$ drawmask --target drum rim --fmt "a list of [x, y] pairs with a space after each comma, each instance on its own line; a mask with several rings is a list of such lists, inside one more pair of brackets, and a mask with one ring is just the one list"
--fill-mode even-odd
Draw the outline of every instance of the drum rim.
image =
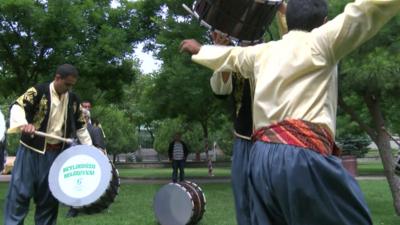
[[[97, 201], [104, 193], [107, 189], [112, 178], [112, 168], [107, 157], [100, 151], [96, 148], [92, 146], [88, 145], [76, 145], [78, 146], [73, 146], [61, 152], [59, 156], [55, 159], [50, 169], [48, 180], [50, 190], [55, 198], [62, 203], [66, 204], [66, 205], [79, 208], [87, 206]], [[100, 167], [101, 171], [100, 181], [98, 187], [90, 194], [82, 198], [76, 198], [66, 195], [62, 190], [58, 181], [58, 175], [63, 163], [71, 157], [82, 154], [83, 155], [87, 155], [95, 159], [99, 164], [103, 164], [104, 167]]]

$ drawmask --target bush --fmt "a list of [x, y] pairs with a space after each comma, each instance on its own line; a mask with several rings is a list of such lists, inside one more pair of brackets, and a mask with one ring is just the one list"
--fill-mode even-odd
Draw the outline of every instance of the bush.
[[338, 138], [337, 142], [342, 151], [342, 155], [353, 155], [357, 157], [357, 158], [361, 158], [365, 156], [368, 153], [369, 149], [367, 146], [372, 142], [367, 138], [355, 138], [351, 136], [347, 136], [347, 137]]

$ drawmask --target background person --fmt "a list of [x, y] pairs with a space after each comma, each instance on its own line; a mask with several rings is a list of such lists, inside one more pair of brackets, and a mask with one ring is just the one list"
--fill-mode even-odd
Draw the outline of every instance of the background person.
[[174, 137], [174, 139], [169, 145], [168, 154], [169, 158], [172, 162], [173, 173], [172, 174], [172, 180], [173, 182], [177, 182], [178, 178], [178, 168], [179, 170], [179, 181], [184, 181], [185, 176], [184, 171], [185, 164], [188, 153], [188, 149], [186, 144], [181, 140], [181, 135], [180, 133], [176, 133]]

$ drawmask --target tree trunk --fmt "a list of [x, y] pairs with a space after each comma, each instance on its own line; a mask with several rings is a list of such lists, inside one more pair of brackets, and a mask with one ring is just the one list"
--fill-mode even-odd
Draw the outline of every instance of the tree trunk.
[[368, 124], [358, 116], [354, 109], [349, 106], [344, 102], [343, 98], [339, 95], [338, 101], [340, 106], [351, 118], [354, 121], [360, 126], [360, 128], [366, 132], [374, 142], [377, 145], [384, 169], [384, 174], [388, 182], [392, 195], [393, 202], [395, 210], [397, 215], [400, 215], [400, 179], [394, 173], [394, 167], [393, 165], [394, 159], [390, 145], [390, 137], [388, 136], [383, 128], [385, 127], [385, 123], [384, 118], [380, 109], [379, 100], [373, 95], [365, 95], [364, 100], [370, 113], [373, 127], [368, 126]]
[[208, 153], [209, 151], [209, 145], [208, 134], [208, 130], [207, 125], [202, 124], [203, 132], [204, 144], [205, 149], [206, 159], [208, 170], [208, 175], [210, 176], [214, 176], [213, 171], [212, 161], [211, 158]]
[[390, 138], [383, 129], [385, 126], [384, 119], [382, 113], [380, 109], [379, 99], [372, 95], [363, 96], [365, 101], [372, 118], [374, 129], [376, 133], [375, 138], [371, 137], [373, 139], [379, 150], [379, 152], [383, 165], [384, 169], [384, 173], [387, 179], [392, 195], [394, 207], [397, 215], [400, 215], [400, 181], [399, 177], [395, 175], [393, 163], [394, 159], [390, 145]]
[[200, 152], [196, 151], [195, 155], [195, 159], [196, 161], [200, 161], [201, 157], [200, 156]]
[[112, 154], [113, 158], [113, 160], [112, 160], [114, 164], [115, 164], [117, 156], [117, 154]]
[[376, 145], [378, 146], [379, 152], [383, 165], [384, 169], [384, 173], [387, 179], [392, 194], [393, 202], [395, 208], [396, 214], [400, 216], [400, 181], [399, 177], [395, 175], [393, 165], [394, 159], [391, 148], [390, 147], [390, 140], [385, 133], [380, 132], [379, 136], [377, 141], [375, 141]]

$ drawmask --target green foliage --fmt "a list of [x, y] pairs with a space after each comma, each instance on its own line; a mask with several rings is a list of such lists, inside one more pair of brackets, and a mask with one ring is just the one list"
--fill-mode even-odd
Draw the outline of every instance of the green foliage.
[[115, 102], [119, 100], [122, 94], [122, 84], [133, 82], [137, 71], [133, 69], [138, 64], [131, 56], [134, 50], [133, 45], [144, 38], [138, 26], [138, 19], [134, 9], [134, 4], [123, 0], [118, 8], [110, 8], [111, 0], [94, 1], [90, 0], [79, 1], [75, 0], [40, 1], [22, 0], [5, 0], [0, 2], [0, 88], [0, 93], [7, 96], [13, 93], [20, 93], [35, 83], [52, 80], [56, 66], [65, 63], [75, 64], [80, 72], [81, 78], [76, 87], [77, 92], [82, 98], [91, 99], [94, 94], [99, 95], [108, 100]]
[[[7, 137], [6, 150], [9, 155], [15, 156], [16, 154], [17, 148], [18, 150], [20, 135], [18, 134], [7, 134]], [[2, 97], [0, 97], [0, 109], [4, 116], [4, 118], [6, 121], [7, 124], [9, 120], [9, 108], [12, 102], [13, 102], [15, 98], [14, 96], [10, 96], [6, 98]]]
[[[223, 108], [213, 95], [210, 87], [209, 80], [213, 72], [209, 70], [192, 63], [189, 56], [178, 51], [180, 42], [187, 37], [196, 38], [204, 42], [208, 42], [206, 29], [199, 26], [198, 22], [192, 19], [183, 9], [181, 4], [193, 5], [191, 1], [163, 1], [161, 5], [159, 1], [151, 1], [143, 4], [151, 4], [152, 12], [154, 16], [150, 23], [154, 25], [150, 28], [157, 32], [154, 39], [147, 43], [147, 48], [155, 50], [156, 57], [163, 61], [163, 65], [159, 72], [152, 74], [150, 78], [141, 79], [145, 85], [138, 106], [143, 116], [141, 119], [147, 124], [152, 120], [158, 120], [163, 121], [155, 135], [155, 148], [161, 152], [165, 152], [168, 145], [166, 145], [171, 139], [173, 131], [178, 128], [165, 126], [165, 121], [172, 121], [178, 117], [182, 124], [187, 124], [188, 129], [184, 129], [184, 140], [190, 143], [191, 150], [197, 152], [205, 150], [205, 141], [209, 140], [209, 136], [210, 129], [214, 129], [213, 125], [217, 116], [223, 112]], [[151, 104], [147, 99], [152, 99]], [[209, 148], [212, 142], [209, 142]]]
[[197, 152], [201, 151], [204, 147], [202, 133], [201, 128], [198, 124], [194, 123], [189, 123], [185, 122], [181, 117], [176, 119], [168, 119], [161, 121], [159, 126], [155, 132], [155, 136], [154, 147], [156, 151], [163, 154], [167, 154], [169, 145], [169, 144], [173, 139], [176, 132], [181, 133], [181, 138], [187, 145], [189, 152]]
[[368, 138], [360, 138], [355, 136], [349, 135], [348, 136], [337, 138], [337, 142], [338, 142], [342, 151], [342, 155], [353, 155], [359, 158], [361, 158], [365, 156], [365, 154], [367, 154], [369, 150], [367, 147], [371, 142]]
[[110, 105], [106, 107], [100, 105], [96, 105], [93, 109], [91, 116], [99, 120], [106, 136], [107, 150], [108, 154], [117, 154], [121, 153], [132, 152], [138, 148], [138, 144], [137, 135], [136, 125], [132, 122], [126, 114], [115, 105]]
[[[365, 154], [370, 150], [366, 147], [371, 143], [371, 141], [357, 123], [351, 120], [349, 116], [345, 114], [339, 109], [339, 116], [337, 120], [336, 142], [337, 142], [342, 151], [342, 155], [354, 155], [360, 158], [365, 156]], [[366, 112], [362, 112], [364, 113], [360, 113], [360, 116], [364, 117], [368, 116]], [[356, 98], [349, 97], [346, 99], [353, 99], [353, 103], [360, 102], [355, 100]]]
[[[400, 87], [400, 62], [400, 41], [397, 30], [400, 28], [400, 17], [397, 16], [384, 26], [375, 37], [365, 43], [355, 51], [348, 56], [341, 60], [339, 80], [339, 92], [347, 106], [346, 113], [353, 114], [353, 118], [362, 129], [363, 132], [367, 132], [371, 140], [376, 141], [378, 134], [382, 132], [381, 127], [384, 126], [389, 130], [394, 130], [397, 134], [400, 130], [398, 125], [400, 120], [398, 112], [400, 105], [398, 99], [400, 96], [398, 91]], [[359, 134], [354, 137], [354, 125], [347, 119], [341, 118], [344, 114], [340, 113], [338, 121], [338, 137], [362, 140], [366, 138]], [[336, 14], [343, 9], [344, 3], [349, 2], [331, 1], [332, 15]], [[346, 120], [348, 123], [341, 123], [340, 120]]]
[[231, 120], [226, 115], [222, 114], [218, 124], [219, 126], [214, 129], [213, 128], [213, 132], [211, 132], [211, 140], [216, 142], [218, 147], [221, 149], [226, 156], [231, 156], [232, 154], [234, 137], [233, 124]]

